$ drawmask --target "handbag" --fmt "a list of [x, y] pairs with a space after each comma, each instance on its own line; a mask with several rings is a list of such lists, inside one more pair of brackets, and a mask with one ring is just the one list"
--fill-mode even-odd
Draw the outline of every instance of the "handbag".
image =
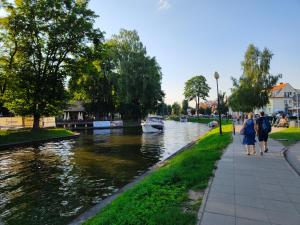
[[245, 133], [245, 127], [243, 127], [240, 131], [240, 135], [244, 135]]

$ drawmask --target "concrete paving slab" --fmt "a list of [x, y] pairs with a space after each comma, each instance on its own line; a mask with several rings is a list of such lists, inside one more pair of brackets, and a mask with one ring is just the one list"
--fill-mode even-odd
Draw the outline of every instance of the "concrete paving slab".
[[206, 212], [203, 214], [203, 218], [202, 223], [204, 225], [235, 225], [235, 218], [231, 216], [221, 215], [222, 214], [217, 214]]
[[236, 216], [239, 217], [244, 218], [261, 221], [268, 222], [269, 222], [268, 217], [266, 213], [265, 209], [260, 208], [256, 208], [252, 207], [244, 206], [237, 205], [236, 208]]
[[265, 222], [261, 221], [253, 220], [242, 218], [236, 218], [236, 225], [271, 225], [269, 222]]
[[208, 212], [220, 214], [224, 215], [235, 216], [235, 206], [236, 205], [227, 203], [228, 204], [212, 201], [214, 200], [209, 200], [211, 201], [207, 202], [205, 211]]

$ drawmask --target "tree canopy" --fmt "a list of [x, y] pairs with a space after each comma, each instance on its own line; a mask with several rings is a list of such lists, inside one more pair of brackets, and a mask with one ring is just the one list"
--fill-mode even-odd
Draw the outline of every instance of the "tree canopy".
[[229, 99], [229, 105], [234, 111], [249, 112], [263, 107], [269, 103], [269, 98], [271, 94], [272, 87], [276, 84], [279, 78], [281, 78], [281, 74], [275, 75], [270, 74], [270, 65], [273, 55], [270, 50], [266, 48], [262, 51], [261, 51], [256, 47], [252, 44], [250, 44], [245, 54], [244, 60], [241, 64], [242, 66], [243, 72], [242, 76], [238, 80], [232, 77], [233, 83], [232, 93]]
[[179, 103], [178, 102], [174, 102], [172, 106], [172, 114], [175, 115], [179, 116], [181, 112], [181, 107]]
[[136, 31], [130, 31], [122, 29], [119, 34], [113, 36], [107, 43], [111, 50], [111, 56], [114, 64], [116, 75], [116, 83], [117, 108], [124, 119], [140, 119], [147, 115], [148, 113], [156, 111], [159, 102], [163, 101], [164, 94], [161, 89], [161, 82], [162, 76], [161, 69], [155, 58], [147, 55], [146, 49], [142, 43]]
[[188, 113], [187, 111], [189, 106], [188, 101], [189, 100], [184, 99], [182, 102], [182, 108], [181, 106], [182, 110], [181, 113], [185, 115], [189, 114]]
[[119, 112], [124, 120], [129, 119], [137, 120], [152, 112], [157, 112], [159, 105], [163, 103], [164, 94], [161, 88], [161, 82], [162, 76], [161, 69], [155, 57], [149, 56], [136, 31], [130, 31], [123, 29], [109, 40], [105, 41], [102, 31], [93, 28], [94, 21], [97, 16], [92, 10], [88, 9], [88, 1], [69, 0], [65, 1], [53, 0], [54, 1], [42, 0], [36, 1], [26, 0], [14, 2], [3, 0], [2, 5], [6, 11], [6, 15], [0, 19], [0, 107], [5, 106], [16, 115], [28, 116], [34, 116], [34, 128], [38, 128], [40, 117], [59, 114], [70, 100], [79, 100], [83, 102], [88, 113], [93, 115], [97, 118]]
[[86, 53], [78, 58], [73, 61], [75, 61], [70, 67], [70, 71], [69, 71], [72, 75], [69, 81], [69, 88], [70, 94], [72, 99], [77, 100], [83, 101], [85, 103], [85, 107], [88, 113], [93, 116], [97, 119], [101, 116], [108, 116], [109, 113], [114, 114], [115, 109], [116, 95], [115, 91], [116, 77], [115, 73], [113, 71], [113, 65], [110, 58], [109, 53], [109, 49], [106, 44], [96, 44], [87, 49]]
[[196, 104], [196, 110], [197, 116], [199, 113], [199, 107], [200, 101], [201, 99], [205, 100], [208, 95], [210, 88], [207, 83], [205, 77], [201, 75], [193, 77], [192, 78], [185, 82], [184, 95], [185, 97], [188, 101], [195, 100]]
[[3, 68], [7, 71], [6, 76], [13, 74], [14, 83], [4, 92], [5, 104], [12, 112], [21, 115], [33, 115], [34, 119], [34, 128], [38, 128], [40, 117], [46, 115], [55, 115], [62, 109], [66, 102], [67, 98], [65, 89], [66, 67], [72, 59], [72, 55], [80, 54], [85, 47], [87, 43], [92, 41], [97, 42], [96, 38], [102, 36], [101, 32], [93, 27], [94, 20], [97, 16], [88, 7], [88, 1], [78, 1], [74, 0], [62, 1], [56, 0], [52, 1], [42, 0], [36, 1], [25, 0], [12, 3], [3, 0], [3, 6], [7, 13], [6, 18], [1, 18], [0, 23], [1, 29], [4, 33], [4, 37], [1, 38], [5, 60], [8, 59]]

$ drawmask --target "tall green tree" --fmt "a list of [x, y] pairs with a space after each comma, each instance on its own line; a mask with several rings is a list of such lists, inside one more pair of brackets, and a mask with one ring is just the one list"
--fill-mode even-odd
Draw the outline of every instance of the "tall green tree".
[[88, 42], [98, 42], [97, 37], [101, 36], [101, 31], [93, 29], [93, 25], [96, 15], [88, 7], [88, 1], [67, 0], [65, 1], [55, 0], [51, 1], [45, 0], [34, 1], [30, 0], [24, 0], [13, 3], [3, 0], [3, 6], [7, 13], [5, 19], [1, 18], [1, 29], [5, 32], [6, 38], [3, 40], [7, 47], [12, 45], [9, 43], [16, 43], [17, 47], [17, 63], [13, 64], [14, 81], [10, 88], [5, 92], [5, 105], [12, 111], [20, 115], [33, 115], [34, 119], [33, 129], [39, 128], [39, 121], [41, 116], [54, 115], [58, 113], [64, 106], [66, 102], [65, 79], [67, 74], [65, 69], [68, 64], [72, 62], [72, 55], [80, 54]]
[[112, 55], [115, 66], [115, 71], [117, 75], [116, 94], [118, 99], [117, 104], [118, 111], [121, 113], [123, 119], [127, 120], [128, 119], [139, 120], [151, 112], [156, 111], [158, 104], [163, 100], [164, 94], [161, 89], [161, 82], [162, 76], [161, 69], [155, 58], [147, 55], [147, 52], [136, 31], [130, 31], [122, 29], [119, 34], [113, 36], [112, 39], [107, 42], [107, 44], [112, 50]]
[[182, 102], [182, 112], [181, 113], [185, 115], [187, 115], [187, 111], [189, 106], [188, 101], [189, 100], [184, 99]]
[[220, 105], [218, 106], [218, 110], [220, 110], [220, 113], [223, 114], [227, 114], [229, 109], [228, 104], [228, 100], [226, 96], [226, 92], [221, 92], [219, 93], [219, 97]]
[[210, 88], [207, 83], [205, 77], [201, 75], [193, 77], [192, 78], [185, 82], [184, 95], [187, 100], [192, 101], [190, 100], [195, 100], [196, 104], [196, 110], [197, 116], [199, 113], [199, 107], [200, 101], [201, 99], [205, 100], [208, 95]]
[[169, 111], [168, 105], [163, 102], [162, 102], [158, 104], [158, 107], [156, 113], [158, 115], [164, 116], [169, 115], [171, 114], [171, 110]]
[[174, 102], [172, 106], [172, 115], [174, 115], [179, 116], [181, 112], [181, 107], [179, 103], [178, 102]]
[[[5, 27], [7, 27], [8, 23], [8, 18], [2, 17], [4, 18], [0, 18], [0, 106], [3, 106], [4, 102], [4, 95], [6, 91], [10, 86], [14, 79], [16, 71], [14, 69], [16, 65], [17, 61], [16, 61], [18, 54], [18, 44], [16, 39], [11, 37], [15, 36], [16, 35], [9, 35], [9, 33], [5, 32]], [[16, 32], [13, 28], [10, 32]]]
[[232, 94], [229, 98], [229, 104], [234, 111], [249, 112], [263, 107], [269, 103], [269, 98], [271, 94], [271, 90], [273, 86], [277, 83], [278, 79], [281, 78], [281, 74], [275, 75], [270, 74], [270, 65], [273, 55], [269, 49], [265, 48], [262, 52], [256, 47], [252, 44], [250, 44], [245, 54], [244, 60], [242, 63], [243, 75], [238, 79], [232, 78], [233, 82]]
[[112, 116], [115, 111], [116, 98], [115, 91], [116, 76], [113, 72], [113, 64], [109, 55], [109, 51], [108, 47], [104, 44], [99, 43], [90, 47], [82, 57], [81, 55], [78, 59], [74, 59], [75, 63], [70, 66], [70, 73], [73, 74], [69, 82], [69, 89], [72, 99], [83, 101], [85, 103], [85, 107], [87, 111], [98, 119], [102, 116], [107, 116], [110, 112]]

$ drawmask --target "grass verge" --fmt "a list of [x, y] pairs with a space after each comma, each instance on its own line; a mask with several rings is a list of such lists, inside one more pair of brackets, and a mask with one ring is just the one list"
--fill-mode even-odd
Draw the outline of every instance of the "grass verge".
[[43, 141], [49, 139], [63, 137], [67, 137], [75, 134], [72, 131], [64, 129], [41, 129], [37, 131], [33, 131], [30, 129], [24, 129], [22, 130], [0, 130], [0, 145], [6, 144], [17, 143], [35, 141]]
[[[196, 118], [189, 118], [188, 121], [191, 122], [203, 123], [208, 124], [210, 122], [214, 121], [218, 121], [218, 118], [200, 118], [194, 117]], [[222, 119], [222, 124], [224, 125], [228, 124], [232, 124], [232, 121], [228, 119]]]
[[274, 139], [285, 139], [288, 141], [280, 141], [286, 146], [292, 145], [294, 144], [298, 141], [300, 141], [300, 128], [290, 127], [283, 130], [278, 131], [270, 134], [270, 137]]
[[203, 190], [207, 187], [210, 176], [211, 178], [215, 162], [221, 157], [223, 149], [229, 145], [232, 140], [231, 131], [232, 125], [224, 125], [224, 135], [219, 137], [218, 129], [214, 129], [210, 131], [204, 136], [192, 147], [180, 153], [166, 162], [163, 167], [159, 168], [150, 175], [133, 187], [121, 195], [106, 207], [98, 214], [84, 223], [84, 225], [153, 225], [159, 224], [164, 225], [184, 225], [195, 224], [198, 211], [202, 200], [192, 201], [188, 197], [189, 190]]
[[[191, 117], [187, 119], [189, 120], [187, 121], [192, 122], [208, 124], [210, 122], [214, 121], [218, 121], [218, 118], [211, 118], [195, 117]], [[180, 121], [180, 117], [179, 116], [175, 116], [173, 115], [168, 117], [169, 120]], [[232, 124], [232, 121], [228, 119], [222, 119], [222, 124], [224, 125], [228, 124]]]

